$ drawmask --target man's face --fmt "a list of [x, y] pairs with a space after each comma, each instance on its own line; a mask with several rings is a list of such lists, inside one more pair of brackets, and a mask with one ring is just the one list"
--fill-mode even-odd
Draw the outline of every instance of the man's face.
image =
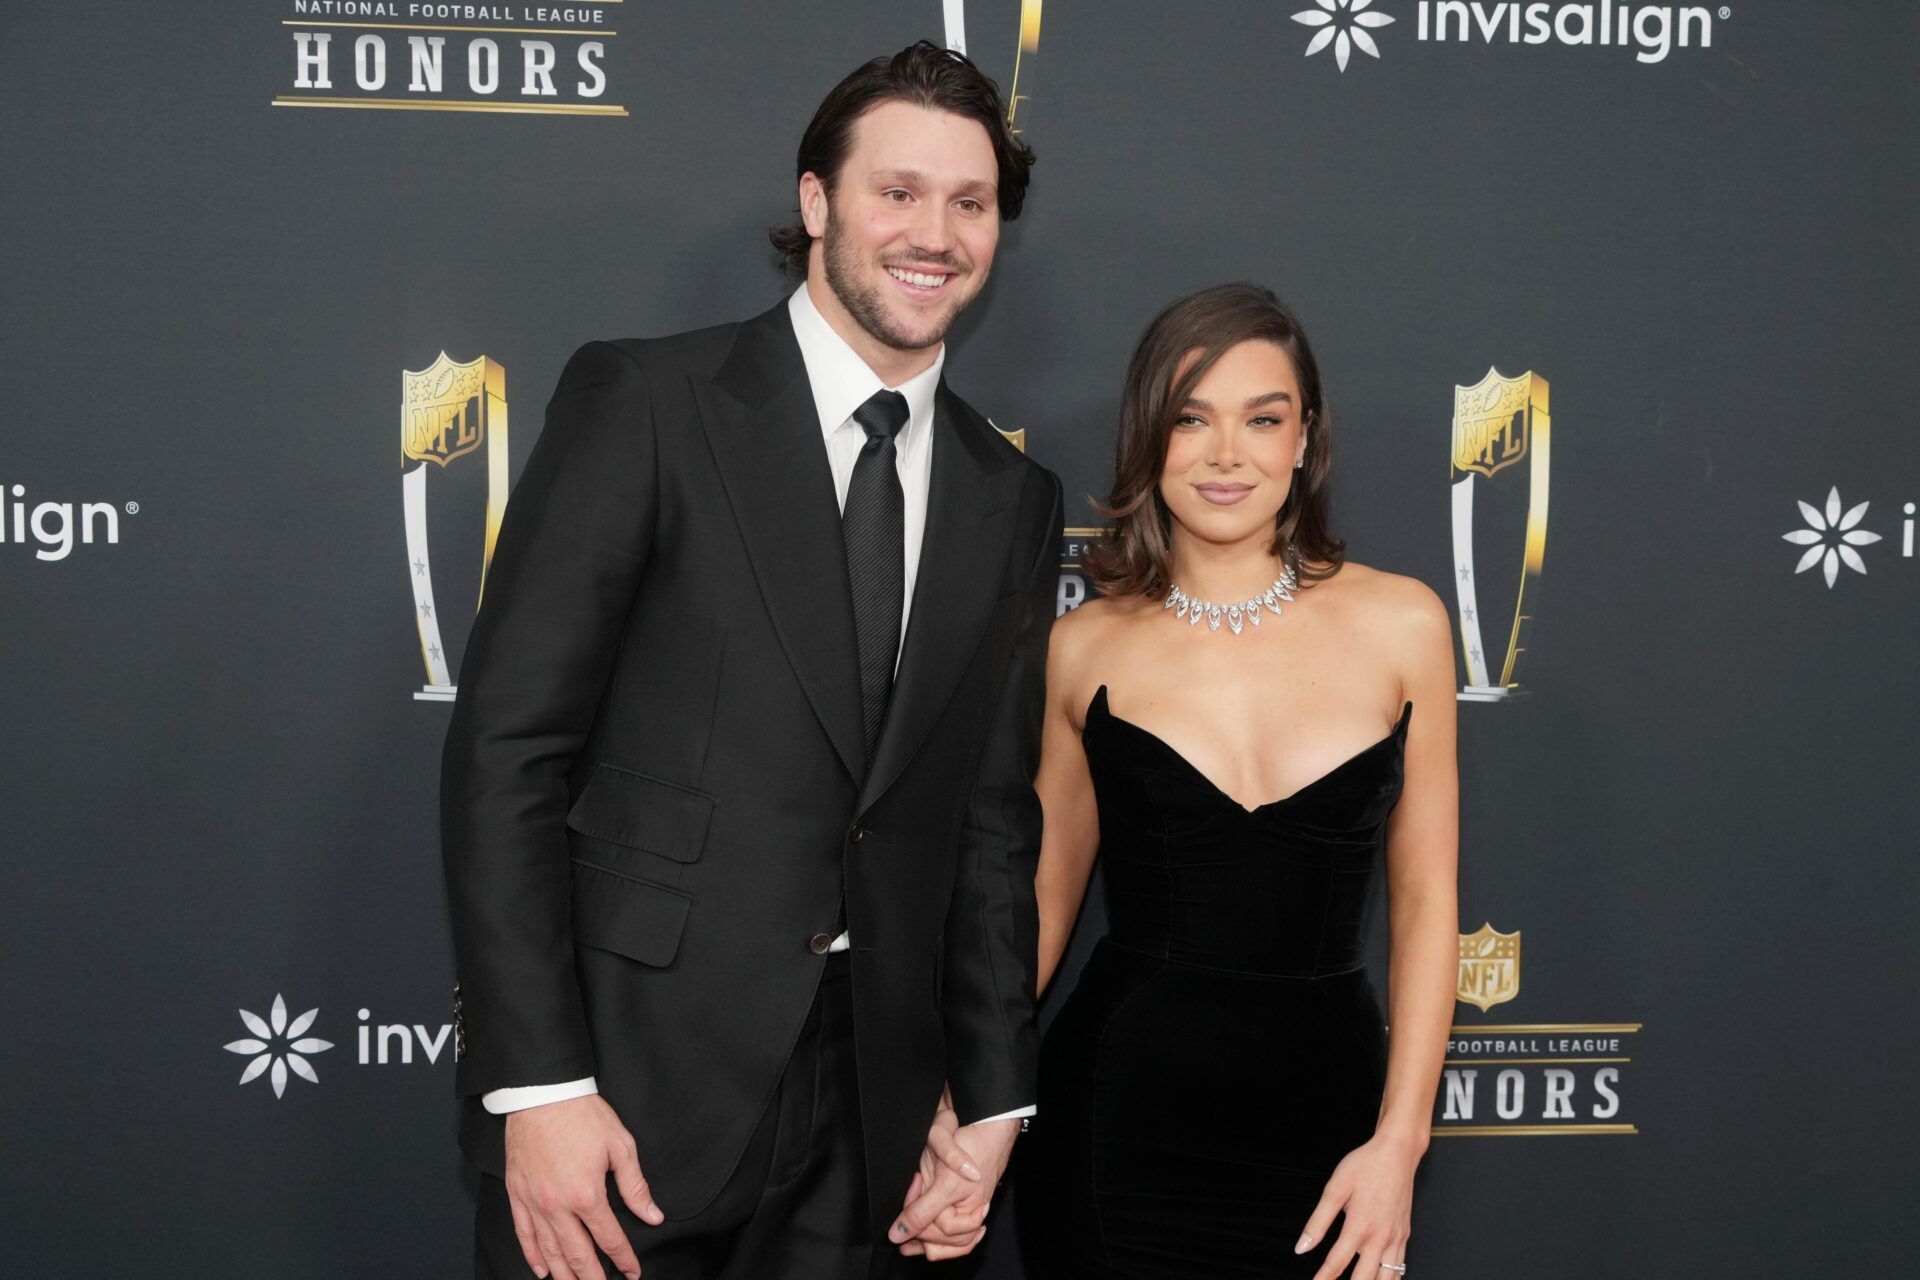
[[890, 100], [867, 111], [853, 126], [850, 148], [830, 197], [811, 173], [802, 180], [802, 210], [809, 232], [820, 238], [827, 282], [836, 297], [861, 327], [878, 342], [901, 351], [920, 351], [940, 343], [954, 319], [977, 295], [987, 279], [999, 233], [996, 159], [986, 130], [975, 121], [941, 110]]

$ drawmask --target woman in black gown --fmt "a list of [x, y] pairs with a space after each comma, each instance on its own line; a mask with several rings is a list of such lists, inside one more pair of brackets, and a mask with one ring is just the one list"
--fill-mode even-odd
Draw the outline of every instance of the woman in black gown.
[[[1263, 288], [1234, 284], [1203, 291], [1167, 308], [1144, 335], [1129, 371], [1108, 514], [1116, 529], [1086, 565], [1105, 596], [1061, 618], [1052, 635], [1039, 791], [1047, 819], [1038, 877], [1041, 987], [1058, 966], [1097, 852], [1105, 863], [1109, 929], [1044, 1037], [1037, 1116], [1019, 1154], [1018, 1219], [1034, 1277], [1302, 1277], [1386, 1280], [1404, 1272], [1414, 1169], [1424, 1151], [1453, 1003], [1457, 929], [1453, 658], [1447, 610], [1425, 585], [1349, 562], [1326, 526], [1329, 426], [1311, 350], [1295, 319]], [[1374, 867], [1384, 860], [1389, 878], [1391, 1034], [1362, 960]]]

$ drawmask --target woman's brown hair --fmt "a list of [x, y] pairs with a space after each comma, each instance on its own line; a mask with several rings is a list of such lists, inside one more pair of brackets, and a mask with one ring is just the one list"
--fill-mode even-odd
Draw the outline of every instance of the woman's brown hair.
[[[1300, 322], [1269, 289], [1249, 283], [1230, 283], [1203, 289], [1171, 303], [1151, 322], [1133, 353], [1126, 377], [1109, 496], [1094, 507], [1116, 523], [1108, 536], [1088, 549], [1082, 561], [1096, 588], [1107, 596], [1163, 595], [1171, 585], [1171, 515], [1158, 489], [1174, 420], [1206, 373], [1225, 352], [1244, 341], [1271, 341], [1287, 354], [1298, 380], [1306, 442], [1304, 460], [1277, 515], [1270, 553], [1288, 555], [1303, 585], [1335, 574], [1344, 562], [1345, 544], [1329, 532], [1330, 418], [1313, 352]], [[1180, 364], [1194, 351], [1199, 355], [1183, 372]]]

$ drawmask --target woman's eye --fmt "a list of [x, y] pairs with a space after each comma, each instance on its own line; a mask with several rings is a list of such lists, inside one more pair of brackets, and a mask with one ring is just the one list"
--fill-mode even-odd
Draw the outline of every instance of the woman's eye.
[[1250, 425], [1261, 426], [1275, 426], [1279, 425], [1279, 419], [1270, 415], [1262, 415], [1250, 420]]
[[1187, 426], [1196, 426], [1205, 425], [1203, 420], [1194, 415], [1181, 415], [1175, 418], [1174, 424], [1176, 427]]

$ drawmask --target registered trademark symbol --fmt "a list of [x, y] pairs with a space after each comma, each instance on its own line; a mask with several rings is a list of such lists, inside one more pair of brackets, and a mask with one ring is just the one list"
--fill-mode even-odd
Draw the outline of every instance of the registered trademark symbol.
[[1718, 9], [1718, 16], [1724, 20], [1730, 18], [1731, 12], [1729, 7], [1723, 6]]
[[125, 504], [125, 509], [128, 514], [137, 514], [140, 508], [137, 501], [130, 501]]

